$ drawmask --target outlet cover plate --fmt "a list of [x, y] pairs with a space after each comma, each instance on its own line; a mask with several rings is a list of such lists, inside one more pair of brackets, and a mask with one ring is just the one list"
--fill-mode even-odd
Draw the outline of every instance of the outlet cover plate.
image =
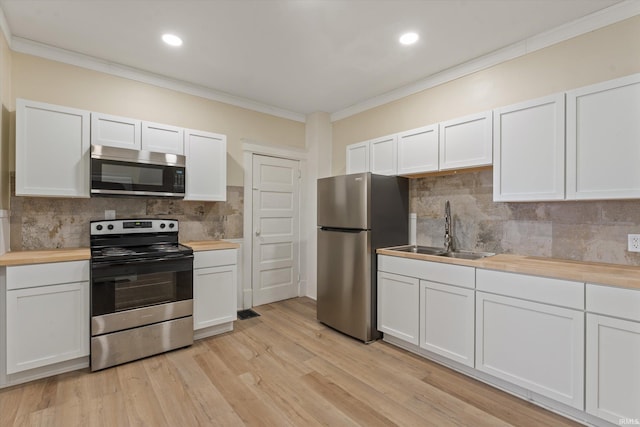
[[631, 252], [640, 252], [640, 234], [628, 234], [628, 251]]

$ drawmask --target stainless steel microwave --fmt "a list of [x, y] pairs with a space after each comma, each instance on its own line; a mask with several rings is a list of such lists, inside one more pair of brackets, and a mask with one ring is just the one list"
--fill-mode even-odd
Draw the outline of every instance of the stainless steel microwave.
[[116, 195], [170, 197], [180, 198], [185, 196], [185, 157], [181, 155], [150, 152], [97, 145], [91, 145], [91, 195]]

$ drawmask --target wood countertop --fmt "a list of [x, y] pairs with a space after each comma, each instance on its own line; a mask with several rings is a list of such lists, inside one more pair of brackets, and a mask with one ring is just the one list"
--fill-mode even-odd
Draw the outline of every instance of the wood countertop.
[[236, 249], [240, 247], [240, 244], [226, 241], [222, 240], [210, 240], [208, 241], [196, 241], [180, 242], [183, 244], [190, 247], [195, 251], [219, 250], [226, 249]]
[[24, 251], [8, 252], [0, 256], [0, 266], [10, 266], [59, 262], [87, 260], [90, 259], [90, 248], [67, 248], [65, 249], [37, 250]]
[[479, 268], [517, 273], [528, 274], [581, 282], [622, 287], [640, 290], [640, 267], [592, 262], [583, 262], [550, 258], [505, 254], [501, 254], [476, 260], [468, 260], [405, 252], [395, 251], [391, 249], [377, 249], [378, 254], [445, 263], [469, 266]]

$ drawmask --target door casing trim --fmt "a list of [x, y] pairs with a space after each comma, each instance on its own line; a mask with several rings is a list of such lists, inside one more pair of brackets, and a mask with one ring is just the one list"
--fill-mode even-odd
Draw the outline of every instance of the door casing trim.
[[254, 141], [242, 139], [244, 178], [243, 238], [244, 242], [242, 246], [243, 256], [243, 270], [242, 275], [243, 279], [242, 288], [242, 305], [244, 309], [253, 308], [253, 276], [252, 272], [253, 260], [253, 239], [247, 238], [252, 236], [253, 202], [253, 191], [252, 187], [253, 177], [253, 156], [258, 155], [275, 157], [292, 160], [299, 161], [301, 176], [299, 188], [300, 193], [299, 202], [299, 236], [300, 242], [298, 249], [299, 295], [306, 295], [307, 271], [305, 260], [302, 255], [306, 253], [306, 231], [308, 227], [309, 212], [305, 200], [306, 195], [305, 188], [308, 179], [307, 172], [307, 164], [308, 154], [306, 149], [294, 147], [264, 145]]

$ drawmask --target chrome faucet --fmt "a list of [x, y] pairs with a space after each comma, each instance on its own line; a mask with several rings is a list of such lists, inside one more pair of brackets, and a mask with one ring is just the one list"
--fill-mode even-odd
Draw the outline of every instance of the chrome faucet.
[[445, 204], [445, 228], [444, 243], [444, 247], [447, 252], [452, 252], [453, 250], [452, 222], [450, 204], [448, 199]]

